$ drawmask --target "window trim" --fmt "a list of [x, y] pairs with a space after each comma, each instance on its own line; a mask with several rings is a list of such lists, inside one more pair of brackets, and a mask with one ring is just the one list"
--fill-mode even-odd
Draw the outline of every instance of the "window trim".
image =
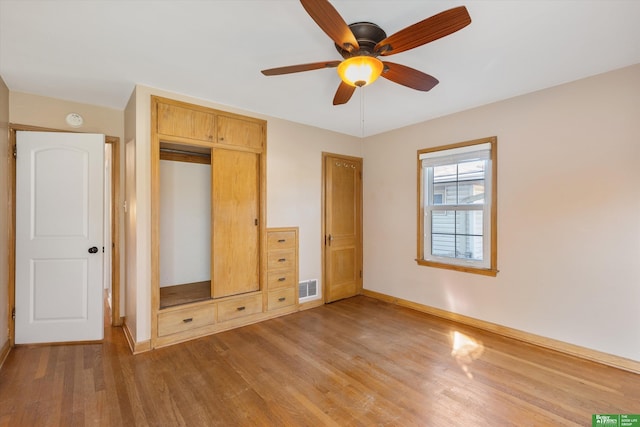
[[[490, 137], [435, 147], [423, 149], [417, 151], [417, 254], [416, 261], [418, 265], [478, 274], [495, 277], [498, 273], [497, 264], [497, 136]], [[482, 144], [491, 143], [490, 154], [491, 169], [490, 178], [490, 192], [491, 196], [490, 207], [490, 228], [489, 232], [490, 244], [489, 255], [490, 259], [488, 268], [477, 267], [470, 265], [463, 265], [438, 261], [426, 260], [423, 258], [424, 250], [424, 217], [425, 211], [423, 201], [424, 190], [423, 185], [425, 181], [422, 175], [422, 162], [420, 158], [421, 154], [440, 151], [448, 150]]]

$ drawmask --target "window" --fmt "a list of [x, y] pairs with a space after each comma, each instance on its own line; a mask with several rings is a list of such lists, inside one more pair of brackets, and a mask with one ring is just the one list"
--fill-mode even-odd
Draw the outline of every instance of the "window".
[[497, 272], [497, 220], [496, 206], [497, 146], [497, 137], [482, 139], [418, 151], [419, 196], [418, 201], [418, 264], [444, 268], [495, 276]]

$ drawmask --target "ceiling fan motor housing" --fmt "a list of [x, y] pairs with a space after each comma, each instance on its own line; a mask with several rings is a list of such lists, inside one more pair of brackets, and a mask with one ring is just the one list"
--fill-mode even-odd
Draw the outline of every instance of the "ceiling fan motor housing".
[[369, 22], [357, 22], [349, 25], [350, 28], [360, 47], [360, 49], [350, 51], [336, 44], [335, 43], [336, 48], [342, 57], [346, 59], [351, 57], [364, 55], [377, 57], [378, 55], [373, 51], [376, 45], [387, 37], [385, 31], [376, 24]]

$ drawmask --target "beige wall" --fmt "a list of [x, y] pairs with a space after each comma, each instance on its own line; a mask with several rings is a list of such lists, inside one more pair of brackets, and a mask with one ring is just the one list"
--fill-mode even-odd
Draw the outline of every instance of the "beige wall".
[[[640, 65], [626, 68], [368, 138], [364, 146], [364, 288], [577, 345], [640, 361], [640, 186]], [[498, 138], [498, 276], [494, 278], [416, 265], [416, 150], [494, 135]]]
[[[66, 130], [72, 132], [101, 133], [111, 136], [119, 137], [122, 141], [124, 134], [124, 116], [121, 110], [79, 103], [25, 93], [11, 91], [10, 114], [11, 123], [16, 124], [37, 126], [60, 130]], [[80, 128], [73, 128], [66, 123], [65, 118], [71, 111], [83, 115], [84, 123]]]
[[[150, 95], [158, 95], [261, 118], [268, 119], [267, 194], [267, 226], [300, 226], [300, 279], [321, 278], [321, 159], [322, 151], [364, 157], [364, 287], [371, 290], [635, 360], [640, 360], [640, 286], [640, 223], [637, 219], [640, 208], [640, 169], [635, 164], [640, 158], [640, 69], [638, 65], [360, 140], [355, 138], [138, 85], [124, 112], [11, 92], [10, 120], [17, 123], [64, 129], [64, 116], [72, 110], [85, 115], [87, 131], [102, 132], [122, 137], [121, 170], [125, 172], [125, 144], [130, 147], [130, 186], [126, 194], [129, 210], [126, 216], [127, 237], [126, 300], [127, 325], [137, 343], [150, 339], [150, 216], [149, 175]], [[494, 278], [416, 266], [416, 150], [490, 135], [498, 135], [498, 276]], [[6, 102], [6, 89], [0, 84], [0, 101]], [[0, 123], [4, 120], [0, 102]]]
[[8, 247], [8, 217], [7, 206], [11, 205], [8, 199], [9, 195], [8, 190], [10, 179], [9, 174], [8, 141], [9, 103], [9, 90], [0, 76], [0, 189], [0, 355], [8, 341], [8, 317], [9, 313], [8, 300], [8, 255], [7, 251]]
[[359, 157], [363, 156], [361, 139], [283, 120], [268, 118], [267, 193], [267, 219], [268, 227], [299, 226], [299, 281], [318, 279], [318, 295], [322, 296], [322, 267], [321, 263], [323, 246], [322, 225], [322, 153], [325, 152]]

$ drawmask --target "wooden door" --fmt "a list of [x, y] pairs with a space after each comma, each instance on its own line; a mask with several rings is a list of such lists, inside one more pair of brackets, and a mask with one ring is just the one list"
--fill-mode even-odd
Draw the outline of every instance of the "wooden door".
[[103, 175], [104, 135], [49, 132], [30, 132], [18, 131], [17, 135], [16, 186], [15, 343], [19, 344], [99, 340], [103, 338], [103, 283], [102, 279], [103, 257]]
[[259, 290], [259, 231], [261, 226], [259, 222], [260, 189], [259, 185], [260, 169], [260, 155], [253, 152], [218, 149], [212, 149], [212, 262], [212, 296], [216, 298]]
[[362, 291], [362, 160], [358, 158], [324, 154], [324, 226], [325, 236], [324, 267], [324, 294], [325, 302], [330, 302], [357, 295]]

